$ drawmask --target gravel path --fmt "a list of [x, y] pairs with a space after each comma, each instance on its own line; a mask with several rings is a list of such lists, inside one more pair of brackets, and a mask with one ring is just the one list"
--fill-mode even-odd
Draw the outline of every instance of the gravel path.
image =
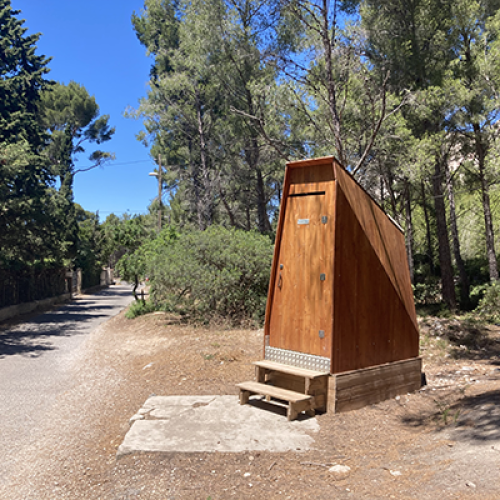
[[100, 324], [121, 311], [132, 299], [130, 287], [119, 285], [102, 291], [94, 295], [85, 295], [58, 309], [33, 317], [27, 322], [0, 325], [0, 420], [1, 424], [0, 441], [1, 458], [0, 463], [0, 486], [6, 484], [21, 458], [25, 449], [44, 438], [40, 434], [47, 416], [54, 410], [58, 395], [73, 388], [76, 383], [71, 367], [80, 354], [82, 347], [90, 332]]

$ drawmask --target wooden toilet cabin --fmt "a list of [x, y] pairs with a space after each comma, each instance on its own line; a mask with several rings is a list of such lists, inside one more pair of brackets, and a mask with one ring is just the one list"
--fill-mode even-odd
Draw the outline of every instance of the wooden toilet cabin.
[[344, 411], [357, 408], [418, 389], [421, 385], [421, 360], [419, 356], [419, 333], [402, 230], [338, 162], [333, 156], [287, 163], [269, 288], [264, 331], [264, 359], [255, 363], [257, 380], [240, 384], [240, 401], [243, 405], [253, 393], [288, 402], [288, 418], [295, 418], [302, 410], [313, 414], [316, 409], [332, 411]]

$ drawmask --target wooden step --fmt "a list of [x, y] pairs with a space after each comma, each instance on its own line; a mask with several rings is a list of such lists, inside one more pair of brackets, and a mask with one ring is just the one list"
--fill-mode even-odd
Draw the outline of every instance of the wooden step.
[[329, 373], [307, 369], [266, 360], [253, 362], [256, 370], [256, 376], [257, 382], [270, 384], [285, 389], [314, 396], [315, 398], [315, 410], [326, 411], [326, 397], [328, 385]]
[[272, 371], [277, 371], [288, 374], [310, 379], [315, 379], [320, 377], [329, 376], [329, 372], [323, 372], [311, 370], [283, 364], [277, 362], [265, 360], [261, 360], [253, 363], [257, 367]]
[[288, 420], [294, 420], [302, 411], [306, 411], [309, 415], [314, 416], [315, 412], [314, 408], [315, 406], [313, 396], [292, 391], [270, 385], [252, 381], [247, 381], [236, 385], [240, 390], [240, 405], [248, 403], [250, 395], [254, 394], [267, 396], [284, 401], [289, 402], [287, 416]]

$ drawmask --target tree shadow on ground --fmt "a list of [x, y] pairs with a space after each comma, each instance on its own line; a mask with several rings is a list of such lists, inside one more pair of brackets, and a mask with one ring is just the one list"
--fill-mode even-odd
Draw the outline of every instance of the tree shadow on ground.
[[70, 305], [63, 308], [33, 317], [29, 321], [16, 324], [0, 330], [0, 359], [10, 355], [39, 356], [44, 352], [58, 348], [51, 343], [51, 339], [84, 334], [86, 330], [86, 324], [99, 318], [110, 317], [105, 311], [111, 307], [106, 305], [89, 308], [78, 308], [72, 309]]
[[452, 410], [461, 410], [456, 425], [453, 430], [453, 435], [454, 439], [485, 442], [492, 441], [500, 441], [500, 390], [493, 390], [475, 396], [467, 397], [452, 407]]
[[132, 297], [132, 287], [124, 289], [123, 288], [119, 289], [112, 287], [110, 288], [106, 288], [95, 293], [95, 295], [100, 296], [112, 296], [114, 297], [119, 296], [128, 297]]
[[476, 444], [492, 442], [500, 442], [500, 390], [491, 390], [480, 394], [464, 397], [449, 404], [445, 398], [440, 401], [434, 399], [435, 405], [433, 410], [424, 411], [416, 415], [407, 415], [402, 418], [403, 423], [412, 427], [423, 427], [433, 423], [437, 425], [436, 432], [448, 431], [450, 439]]
[[84, 298], [80, 299], [76, 298], [71, 302], [41, 314], [22, 317], [3, 323], [0, 327], [0, 359], [10, 355], [40, 356], [43, 352], [53, 350], [58, 348], [50, 341], [57, 337], [68, 337], [85, 333], [89, 322], [111, 317], [114, 311], [118, 312], [121, 308], [119, 304], [114, 305], [101, 303], [108, 297], [131, 296], [131, 290], [123, 287], [102, 290], [95, 295], [95, 299]]
[[72, 303], [61, 307], [56, 310], [45, 314], [51, 314], [55, 316], [63, 314], [78, 312], [87, 312], [91, 313], [94, 311], [99, 311], [112, 310], [118, 307], [111, 305], [102, 305], [95, 301], [87, 301], [83, 303], [79, 302]]
[[0, 335], [0, 359], [1, 359], [7, 356], [16, 355], [31, 357], [39, 357], [43, 352], [55, 350], [56, 349], [53, 345], [31, 344], [27, 343], [21, 339], [3, 338]]

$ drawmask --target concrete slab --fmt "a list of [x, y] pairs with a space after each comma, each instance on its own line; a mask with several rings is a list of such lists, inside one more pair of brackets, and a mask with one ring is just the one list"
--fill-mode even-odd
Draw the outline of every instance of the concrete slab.
[[316, 419], [303, 416], [292, 422], [287, 421], [285, 409], [260, 400], [252, 399], [250, 404], [241, 406], [237, 396], [154, 396], [149, 398], [138, 412], [144, 419], [134, 421], [118, 450], [117, 456], [137, 452], [235, 452], [265, 450], [279, 452], [294, 450], [306, 450], [312, 447], [314, 440], [310, 434], [319, 431], [319, 425]]

